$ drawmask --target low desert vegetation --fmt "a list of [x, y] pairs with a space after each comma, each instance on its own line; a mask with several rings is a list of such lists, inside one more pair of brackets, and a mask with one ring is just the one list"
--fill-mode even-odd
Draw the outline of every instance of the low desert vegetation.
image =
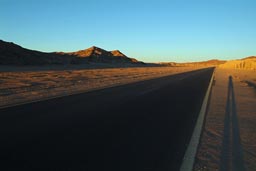
[[133, 68], [120, 68], [98, 69], [84, 69], [74, 70], [40, 71], [36, 71], [0, 72], [0, 106], [4, 106], [14, 104], [50, 98], [50, 97], [63, 96], [71, 94], [84, 92], [96, 89], [99, 89], [112, 86], [130, 83], [138, 81], [160, 77], [193, 70], [198, 69], [194, 67], [141, 67], [137, 68], [131, 67]]

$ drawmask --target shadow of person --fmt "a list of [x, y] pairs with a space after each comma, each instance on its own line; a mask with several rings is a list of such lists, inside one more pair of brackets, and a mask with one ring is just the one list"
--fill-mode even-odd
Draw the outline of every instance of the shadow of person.
[[229, 76], [228, 85], [228, 92], [226, 104], [226, 110], [224, 122], [223, 139], [222, 144], [222, 148], [220, 164], [220, 171], [244, 171], [245, 169], [243, 158], [243, 153], [240, 136], [236, 106], [235, 96], [233, 82], [232, 76]]

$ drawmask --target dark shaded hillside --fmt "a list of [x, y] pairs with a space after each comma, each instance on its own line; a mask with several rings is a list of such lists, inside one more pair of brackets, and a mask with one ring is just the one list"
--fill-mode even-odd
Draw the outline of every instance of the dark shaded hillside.
[[0, 41], [0, 64], [5, 65], [13, 65], [11, 64], [20, 65], [33, 65], [54, 64], [63, 64], [78, 63], [79, 61], [74, 57], [70, 55], [51, 53], [45, 53], [43, 52], [26, 49], [20, 46], [13, 43], [5, 42], [1, 40]]
[[99, 63], [114, 63], [112, 64], [118, 63], [141, 64], [143, 63], [136, 60], [137, 59], [130, 58], [126, 56], [118, 50], [114, 51], [107, 51], [103, 49], [93, 46], [93, 47], [75, 52], [66, 53], [64, 52], [58, 52], [48, 53], [27, 49], [13, 43], [7, 42], [0, 40], [0, 64], [5, 65], [35, 65], [58, 64], [79, 64], [92, 62]]

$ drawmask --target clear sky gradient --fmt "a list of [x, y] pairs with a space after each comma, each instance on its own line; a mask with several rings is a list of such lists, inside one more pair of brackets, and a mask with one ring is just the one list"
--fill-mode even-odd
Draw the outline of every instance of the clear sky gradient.
[[190, 61], [198, 61], [216, 58], [221, 59], [232, 59], [241, 58], [252, 55], [256, 55], [256, 0], [185, 0], [116, 0], [0, 0], [0, 39], [16, 43], [26, 48], [49, 52], [52, 51], [62, 51], [66, 52], [84, 49], [94, 45], [109, 50], [119, 49], [127, 55], [148, 62], [171, 61], [183, 62]]

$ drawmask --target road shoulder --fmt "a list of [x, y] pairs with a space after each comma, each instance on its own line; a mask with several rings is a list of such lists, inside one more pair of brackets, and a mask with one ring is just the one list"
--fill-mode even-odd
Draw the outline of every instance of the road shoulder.
[[[240, 137], [241, 143], [241, 147], [242, 159], [243, 160], [245, 169], [250, 171], [256, 168], [256, 158], [255, 141], [256, 137], [253, 130], [256, 130], [256, 118], [255, 114], [256, 94], [255, 88], [246, 83], [245, 80], [255, 81], [253, 79], [255, 74], [252, 72], [243, 70], [223, 69], [217, 68], [215, 74], [215, 83], [213, 87], [210, 102], [209, 109], [207, 114], [203, 131], [194, 166], [194, 171], [205, 170], [209, 171], [220, 170], [223, 164], [223, 158], [232, 158], [233, 162], [238, 158], [232, 150], [227, 152], [226, 147], [225, 147], [227, 136], [230, 136], [230, 142], [228, 143], [235, 144], [235, 140], [231, 137], [238, 137], [234, 135], [236, 131], [239, 132], [238, 136]], [[233, 98], [236, 104], [235, 109], [237, 117], [237, 124], [234, 124], [232, 120], [226, 121], [228, 100], [229, 76], [230, 76], [234, 79], [232, 79], [234, 94]], [[232, 130], [230, 134], [227, 134], [227, 123], [229, 123], [231, 127], [235, 125], [235, 130]], [[229, 163], [228, 169], [232, 169], [232, 163]], [[226, 157], [222, 156], [226, 154]]]

